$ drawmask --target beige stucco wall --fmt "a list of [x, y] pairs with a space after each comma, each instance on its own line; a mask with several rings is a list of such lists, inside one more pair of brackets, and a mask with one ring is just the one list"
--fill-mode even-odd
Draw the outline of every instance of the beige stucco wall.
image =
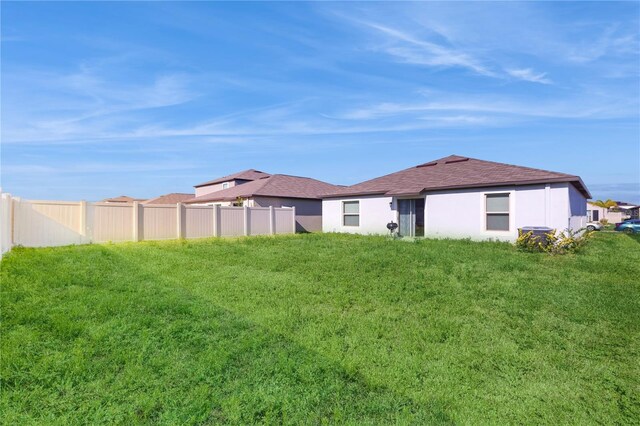
[[622, 222], [623, 219], [629, 216], [626, 212], [614, 211], [588, 203], [587, 206], [587, 210], [590, 212], [589, 217], [593, 217], [591, 212], [595, 211], [599, 212], [598, 216], [598, 220], [607, 219], [611, 223], [615, 223]]
[[265, 207], [271, 206], [276, 207], [295, 207], [296, 211], [296, 232], [317, 232], [322, 230], [322, 200], [288, 198], [266, 197], [253, 197], [252, 201], [254, 206]]
[[212, 193], [224, 189], [222, 184], [228, 183], [228, 188], [248, 182], [250, 182], [246, 180], [230, 180], [232, 181], [218, 183], [216, 184], [199, 187], [195, 187], [195, 195], [196, 197]]
[[[559, 230], [564, 230], [570, 227], [577, 229], [586, 221], [584, 205], [586, 200], [578, 193], [574, 194], [573, 205], [570, 204], [569, 183], [555, 183], [554, 184], [479, 188], [428, 192], [425, 196], [425, 235], [429, 237], [469, 238], [480, 240], [493, 239], [513, 241], [517, 238], [518, 229], [527, 226], [546, 226]], [[345, 232], [365, 234], [390, 234], [385, 225], [392, 220], [398, 224], [397, 198], [382, 196], [363, 196], [361, 197], [328, 198], [323, 201], [323, 228], [325, 232]], [[490, 231], [486, 229], [486, 195], [493, 193], [509, 193], [509, 211], [510, 226], [508, 231]], [[343, 201], [360, 201], [360, 226], [343, 226]]]

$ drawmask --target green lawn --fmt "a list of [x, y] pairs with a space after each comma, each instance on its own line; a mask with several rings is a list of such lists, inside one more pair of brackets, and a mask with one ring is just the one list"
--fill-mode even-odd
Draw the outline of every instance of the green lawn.
[[640, 420], [640, 237], [600, 232], [582, 253], [558, 257], [523, 253], [506, 243], [435, 240], [412, 242], [342, 235], [307, 235], [80, 246], [48, 249], [16, 249], [3, 259], [1, 271], [1, 417], [6, 424], [151, 423], [444, 423], [629, 424]]

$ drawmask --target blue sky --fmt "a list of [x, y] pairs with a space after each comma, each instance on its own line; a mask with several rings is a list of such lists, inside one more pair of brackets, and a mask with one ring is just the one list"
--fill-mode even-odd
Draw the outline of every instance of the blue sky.
[[580, 175], [596, 198], [611, 198], [640, 203], [640, 8], [638, 2], [528, 3], [236, 3], [70, 2], [54, 3], [2, 2], [1, 173], [3, 190], [28, 198], [93, 200], [124, 194], [146, 198], [169, 192], [190, 192], [194, 184], [244, 169], [308, 176], [339, 184], [351, 184], [451, 154], [530, 166]]

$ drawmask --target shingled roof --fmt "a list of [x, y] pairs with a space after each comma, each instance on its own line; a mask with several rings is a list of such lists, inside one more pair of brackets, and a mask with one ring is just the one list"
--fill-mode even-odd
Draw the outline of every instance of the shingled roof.
[[354, 185], [340, 188], [323, 194], [323, 198], [363, 195], [376, 195], [399, 196], [416, 195], [425, 191], [515, 185], [520, 185], [562, 182], [572, 183], [585, 197], [590, 198], [590, 193], [579, 176], [526, 167], [512, 165], [452, 155]]
[[248, 198], [256, 196], [286, 198], [321, 199], [321, 194], [335, 190], [340, 187], [321, 181], [312, 178], [275, 174], [226, 189], [207, 194], [187, 200], [186, 203], [203, 203], [219, 201], [234, 201], [239, 197], [244, 198]]
[[123, 195], [117, 197], [109, 198], [102, 200], [102, 202], [113, 203], [134, 203], [132, 202], [137, 201], [141, 202], [146, 200], [142, 198], [134, 198], [129, 196]]
[[249, 169], [240, 172], [225, 176], [193, 186], [196, 188], [201, 187], [229, 181], [234, 180], [244, 180], [251, 181], [271, 176], [270, 174], [260, 171], [253, 169]]
[[185, 201], [194, 197], [194, 193], [171, 193], [163, 195], [144, 201], [142, 204], [174, 204]]

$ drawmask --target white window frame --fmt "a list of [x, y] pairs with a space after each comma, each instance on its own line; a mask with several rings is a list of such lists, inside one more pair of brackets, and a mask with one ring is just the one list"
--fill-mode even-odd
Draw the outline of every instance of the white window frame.
[[[512, 191], [500, 191], [498, 192], [494, 192], [484, 193], [484, 231], [489, 232], [507, 233], [511, 232], [512, 227], [511, 223], [512, 195]], [[497, 211], [487, 212], [487, 201], [490, 196], [495, 196], [498, 195], [507, 196], [508, 203], [507, 201], [508, 211]], [[508, 229], [504, 230], [488, 229], [488, 223], [487, 219], [489, 215], [507, 215], [508, 223]]]
[[[344, 200], [341, 202], [342, 206], [342, 226], [352, 228], [361, 226], [360, 225], [360, 200]], [[358, 213], [346, 213], [345, 211], [345, 207], [346, 203], [357, 203], [358, 207]], [[358, 225], [346, 225], [345, 220], [346, 216], [357, 216], [358, 218]]]
[[228, 189], [229, 187], [229, 182], [223, 182], [222, 185], [222, 189]]

